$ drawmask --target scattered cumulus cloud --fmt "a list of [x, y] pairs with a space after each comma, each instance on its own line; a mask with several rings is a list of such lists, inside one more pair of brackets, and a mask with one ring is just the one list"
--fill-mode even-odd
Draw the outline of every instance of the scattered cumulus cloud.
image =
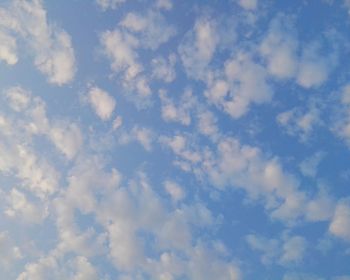
[[[34, 63], [38, 70], [47, 76], [48, 81], [53, 84], [61, 85], [66, 84], [72, 81], [75, 75], [76, 69], [75, 55], [70, 36], [66, 31], [48, 22], [42, 1], [36, 0], [26, 2], [26, 1], [15, 0], [5, 9], [1, 9], [1, 13], [4, 17], [0, 24], [0, 35], [4, 40], [1, 46], [0, 51], [1, 59], [5, 60], [8, 64], [15, 64], [18, 60], [16, 53], [16, 39], [7, 35], [10, 32], [25, 40], [27, 44], [32, 50], [34, 58]], [[2, 28], [8, 33], [3, 33]]]
[[345, 240], [350, 241], [350, 209], [349, 201], [348, 199], [344, 199], [338, 203], [335, 209], [335, 212], [329, 227], [329, 231], [335, 236]]
[[[91, 280], [116, 278], [124, 280], [154, 279], [235, 280], [261, 278], [265, 272], [278, 279], [325, 279], [316, 268], [322, 262], [337, 259], [327, 270], [327, 279], [344, 280], [350, 278], [344, 271], [350, 237], [350, 207], [346, 177], [347, 163], [350, 141], [350, 87], [348, 83], [347, 37], [348, 1], [320, 0], [319, 10], [308, 4], [251, 0], [224, 0], [217, 4], [200, 5], [191, 1], [154, 0], [146, 1], [104, 0], [58, 4], [45, 0], [13, 0], [0, 3], [0, 72], [2, 77], [0, 95], [0, 267], [4, 279], [31, 280]], [[322, 17], [324, 10], [336, 16]], [[72, 12], [83, 16], [67, 18]]]
[[93, 87], [89, 89], [88, 94], [88, 101], [96, 114], [100, 119], [105, 121], [111, 118], [113, 112], [116, 106], [116, 102], [114, 98], [108, 93], [100, 88], [96, 87]]

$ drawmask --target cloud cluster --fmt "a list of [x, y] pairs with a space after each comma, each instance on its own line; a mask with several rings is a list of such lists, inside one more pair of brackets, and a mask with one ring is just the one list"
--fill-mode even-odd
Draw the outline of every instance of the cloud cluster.
[[0, 59], [4, 60], [11, 65], [17, 63], [18, 59], [17, 48], [17, 37], [26, 41], [28, 47], [31, 49], [34, 56], [34, 63], [38, 70], [47, 76], [48, 81], [53, 84], [62, 85], [71, 82], [74, 77], [76, 70], [76, 65], [74, 51], [72, 45], [71, 38], [67, 32], [56, 26], [49, 23], [46, 16], [46, 12], [44, 8], [41, 0], [25, 1], [15, 0], [6, 8], [1, 8], [0, 13], [2, 17], [0, 24], [0, 39], [2, 37], [0, 49]]

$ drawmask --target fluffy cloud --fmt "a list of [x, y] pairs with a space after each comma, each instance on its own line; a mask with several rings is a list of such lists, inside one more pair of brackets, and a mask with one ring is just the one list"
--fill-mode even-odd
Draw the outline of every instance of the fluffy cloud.
[[183, 64], [188, 75], [196, 79], [201, 79], [205, 78], [205, 72], [212, 59], [216, 49], [219, 39], [217, 35], [215, 21], [207, 18], [200, 18], [196, 20], [193, 30], [189, 31], [186, 35], [178, 50]]
[[329, 227], [329, 231], [334, 235], [338, 237], [347, 241], [350, 241], [350, 208], [349, 199], [346, 199], [339, 201], [335, 209], [335, 212]]
[[326, 155], [325, 152], [318, 152], [311, 156], [312, 157], [307, 158], [301, 162], [299, 166], [301, 171], [304, 176], [315, 177], [317, 174], [318, 170], [317, 170], [320, 163], [325, 156]]
[[17, 51], [17, 46], [16, 39], [13, 37], [7, 34], [0, 29], [0, 61], [2, 60], [6, 62], [7, 64], [12, 65], [16, 64], [18, 60]]
[[37, 262], [35, 262], [26, 264], [25, 271], [20, 274], [17, 278], [17, 280], [43, 280], [49, 278], [55, 280], [63, 279], [76, 280], [95, 280], [100, 279], [94, 267], [86, 258], [82, 256], [78, 256], [75, 258], [68, 261], [63, 260], [57, 258], [53, 255], [55, 254], [40, 258]]
[[321, 111], [315, 106], [308, 106], [307, 110], [297, 107], [292, 109], [278, 114], [276, 118], [277, 121], [280, 126], [286, 129], [286, 131], [289, 135], [296, 136], [303, 142], [307, 141], [310, 137], [315, 128], [321, 125], [322, 123], [320, 115]]
[[127, 144], [131, 142], [132, 141], [136, 141], [143, 146], [143, 148], [147, 151], [151, 151], [152, 147], [152, 144], [154, 140], [154, 134], [152, 130], [148, 128], [136, 126], [134, 126], [131, 130], [130, 132], [122, 132], [122, 133], [119, 138], [119, 143], [123, 144]]
[[253, 250], [257, 250], [262, 252], [261, 260], [263, 264], [272, 264], [273, 262], [277, 262], [283, 265], [287, 265], [291, 263], [300, 262], [303, 258], [305, 253], [306, 247], [306, 241], [303, 237], [299, 236], [289, 236], [285, 235], [278, 239], [270, 239], [263, 237], [251, 234], [246, 236], [246, 240], [249, 245]]
[[225, 78], [215, 80], [209, 84], [209, 87], [205, 94], [209, 101], [217, 106], [234, 118], [237, 119], [246, 114], [251, 103], [259, 104], [269, 102], [272, 98], [273, 93], [272, 89], [268, 83], [265, 69], [260, 65], [256, 63], [246, 54], [239, 54], [238, 56], [228, 60], [225, 63]]
[[157, 49], [160, 45], [168, 41], [171, 37], [175, 35], [175, 28], [167, 23], [164, 17], [161, 13], [151, 10], [145, 15], [133, 13], [128, 13], [124, 19], [120, 23], [120, 25], [129, 31], [134, 33], [138, 35], [138, 37], [142, 43], [142, 48], [149, 48], [153, 50]]
[[191, 121], [191, 116], [190, 114], [196, 104], [196, 99], [193, 95], [191, 90], [186, 90], [181, 97], [178, 104], [173, 101], [166, 92], [162, 91], [160, 92], [161, 106], [161, 114], [163, 119], [168, 122], [172, 121], [173, 122], [178, 122], [184, 125], [190, 125]]
[[298, 67], [297, 54], [298, 41], [294, 37], [292, 34], [291, 29], [285, 21], [283, 21], [281, 17], [279, 17], [271, 21], [268, 33], [261, 43], [260, 47], [260, 51], [262, 55], [267, 61], [267, 67], [270, 73], [275, 76], [279, 78], [291, 78], [295, 76]]
[[48, 131], [48, 135], [54, 144], [68, 159], [74, 158], [78, 152], [83, 142], [82, 134], [78, 126], [74, 123], [68, 124], [64, 122], [56, 122], [58, 123], [53, 123], [52, 128]]
[[[41, 72], [47, 76], [49, 82], [54, 84], [61, 85], [71, 82], [74, 77], [76, 69], [74, 51], [72, 46], [71, 39], [67, 32], [55, 26], [48, 23], [47, 14], [40, 0], [35, 0], [27, 2], [16, 0], [5, 10], [0, 11], [5, 16], [3, 21], [0, 23], [0, 27], [15, 33], [26, 41], [34, 53], [34, 64]], [[4, 40], [1, 46], [0, 51], [2, 59], [6, 60], [8, 64], [13, 64], [17, 62], [17, 57], [15, 53], [16, 47], [16, 43], [14, 39], [7, 36], [0, 31], [0, 35]]]
[[89, 89], [88, 96], [88, 101], [98, 117], [103, 120], [107, 120], [110, 119], [115, 108], [116, 104], [116, 102], [114, 98], [105, 91], [97, 87], [93, 87]]
[[218, 136], [219, 131], [217, 125], [217, 120], [215, 116], [212, 112], [208, 111], [202, 111], [197, 114], [198, 121], [198, 129], [201, 134], [211, 137], [213, 137], [215, 140]]
[[171, 149], [177, 157], [173, 162], [176, 165], [180, 166], [184, 171], [191, 172], [201, 180], [205, 178], [214, 186], [221, 190], [230, 187], [243, 189], [251, 200], [263, 200], [264, 207], [273, 219], [277, 219], [292, 224], [295, 220], [300, 219], [312, 221], [329, 220], [333, 212], [333, 202], [331, 197], [325, 192], [316, 193], [311, 196], [300, 190], [300, 182], [296, 176], [285, 171], [277, 158], [270, 158], [265, 156], [259, 148], [246, 145], [241, 145], [237, 139], [229, 137], [220, 137], [216, 143], [218, 149], [214, 150], [205, 149], [201, 150], [195, 143], [191, 143], [187, 137], [183, 135], [176, 135], [173, 137], [162, 137], [160, 141]]
[[47, 206], [41, 205], [37, 202], [30, 202], [25, 195], [25, 194], [14, 188], [9, 194], [6, 200], [8, 205], [5, 211], [6, 215], [12, 218], [17, 218], [22, 219], [26, 222], [39, 224], [47, 217], [48, 213]]
[[178, 201], [183, 199], [185, 197], [185, 193], [182, 187], [180, 186], [176, 183], [168, 180], [164, 182], [164, 185], [165, 189], [174, 201]]
[[[174, 26], [168, 25], [163, 15], [157, 11], [149, 10], [147, 14], [143, 15], [135, 13], [128, 13], [119, 23], [114, 31], [106, 31], [101, 34], [100, 41], [105, 54], [111, 61], [111, 67], [114, 72], [122, 75], [121, 80], [121, 84], [129, 91], [137, 93], [139, 97], [144, 98], [148, 97], [151, 93], [149, 82], [145, 75], [143, 66], [139, 61], [138, 49], [146, 49], [155, 50], [165, 43], [175, 34]], [[154, 63], [158, 69], [154, 71], [154, 75], [159, 78], [163, 78], [166, 80], [173, 79], [174, 74], [167, 65], [164, 64], [162, 60], [155, 60]]]
[[337, 61], [336, 53], [327, 56], [323, 56], [319, 50], [320, 46], [316, 42], [306, 47], [303, 51], [299, 66], [299, 71], [296, 78], [298, 84], [305, 88], [317, 87], [323, 84], [327, 80], [330, 73]]
[[268, 33], [261, 43], [259, 51], [265, 59], [267, 63], [267, 68], [272, 76], [282, 79], [291, 78], [295, 79], [297, 84], [307, 89], [321, 86], [327, 79], [337, 62], [337, 52], [335, 49], [326, 55], [322, 54], [319, 41], [315, 41], [301, 48], [294, 25], [290, 18], [284, 15], [280, 15], [271, 21]]
[[173, 54], [169, 55], [169, 56], [167, 60], [162, 57], [158, 57], [153, 59], [151, 61], [153, 69], [152, 73], [152, 77], [163, 81], [167, 83], [174, 81], [176, 74], [174, 67], [176, 62], [176, 56]]

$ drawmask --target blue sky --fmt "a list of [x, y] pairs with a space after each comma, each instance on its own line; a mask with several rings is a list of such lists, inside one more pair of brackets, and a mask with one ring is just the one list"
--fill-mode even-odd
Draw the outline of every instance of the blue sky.
[[0, 5], [0, 271], [3, 279], [32, 280], [98, 280], [183, 279], [344, 280], [350, 280], [350, 152], [350, 63], [349, 56], [350, 0], [288, 1], [236, 0], [208, 1], [142, 0], [49, 1], [33, 0], [2, 0]]

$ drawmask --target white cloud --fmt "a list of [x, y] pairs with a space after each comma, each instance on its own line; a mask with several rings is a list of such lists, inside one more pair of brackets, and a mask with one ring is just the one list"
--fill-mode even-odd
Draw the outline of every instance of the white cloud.
[[[228, 187], [240, 188], [244, 190], [250, 200], [257, 201], [264, 201], [263, 204], [271, 218], [280, 220], [288, 223], [292, 223], [299, 219], [319, 219], [323, 220], [331, 214], [327, 211], [332, 211], [331, 200], [314, 197], [300, 190], [300, 181], [293, 175], [283, 170], [283, 167], [277, 158], [273, 157], [267, 157], [256, 147], [245, 145], [241, 145], [237, 139], [230, 137], [222, 137], [214, 144], [218, 147], [215, 151], [207, 148], [201, 149], [198, 145], [192, 143], [183, 135], [176, 135], [173, 137], [161, 137], [160, 142], [169, 147], [177, 156], [174, 164], [179, 166], [187, 172], [191, 172], [201, 180], [207, 180], [215, 187], [219, 189], [224, 189]], [[331, 206], [323, 211], [317, 212], [318, 206], [324, 203]], [[305, 216], [306, 206], [313, 210], [313, 214], [308, 217]], [[315, 199], [312, 205], [307, 204]]]
[[191, 121], [191, 116], [190, 114], [196, 104], [196, 99], [193, 95], [191, 90], [186, 90], [182, 95], [177, 105], [164, 90], [160, 92], [161, 107], [161, 111], [162, 117], [165, 121], [170, 122], [178, 122], [184, 125], [190, 125]]
[[75, 274], [72, 280], [96, 280], [100, 279], [95, 268], [93, 266], [87, 259], [87, 258], [81, 256], [77, 256], [73, 263], [73, 264], [75, 268], [76, 269]]
[[13, 87], [8, 89], [5, 94], [7, 98], [12, 109], [18, 112], [22, 111], [22, 110], [26, 109], [29, 104], [30, 100], [30, 94], [22, 88], [17, 86], [18, 87]]
[[305, 88], [316, 88], [324, 84], [337, 63], [337, 52], [335, 48], [328, 54], [322, 53], [320, 49], [321, 44], [317, 40], [311, 43], [302, 48], [299, 45], [296, 32], [290, 18], [285, 15], [279, 15], [271, 21], [268, 33], [261, 43], [259, 49], [260, 53], [267, 62], [267, 68], [271, 75], [281, 79], [294, 78], [299, 85]]
[[198, 120], [198, 128], [199, 132], [214, 139], [218, 137], [219, 130], [217, 126], [217, 120], [215, 116], [212, 112], [208, 111], [201, 111], [203, 112], [199, 112], [197, 116]]
[[216, 25], [215, 21], [204, 17], [196, 20], [193, 30], [189, 31], [185, 36], [183, 41], [178, 49], [179, 54], [188, 76], [197, 79], [201, 79], [205, 78], [205, 72], [212, 59], [217, 47], [218, 41], [219, 39], [217, 35]]
[[5, 214], [10, 217], [15, 218], [23, 219], [25, 222], [34, 223], [40, 224], [48, 215], [48, 211], [47, 206], [43, 205], [39, 205], [39, 202], [30, 202], [27, 198], [25, 194], [14, 188], [9, 194], [6, 199], [7, 201], [7, 207], [5, 211]]
[[335, 203], [333, 197], [327, 193], [324, 189], [321, 188], [316, 196], [312, 199], [311, 199], [307, 202], [306, 211], [306, 219], [309, 221], [327, 221], [331, 219], [333, 215], [335, 206]]
[[124, 76], [127, 81], [134, 78], [142, 71], [142, 67], [137, 61], [137, 54], [134, 49], [139, 46], [139, 40], [135, 37], [127, 33], [123, 32], [118, 29], [113, 30], [115, 31], [107, 31], [103, 32], [100, 38], [101, 43], [105, 50], [106, 54], [111, 60], [111, 67], [113, 71], [120, 72], [125, 72]]
[[[67, 32], [54, 25], [48, 23], [47, 17], [47, 13], [42, 5], [41, 1], [35, 0], [27, 2], [16, 0], [11, 3], [7, 10], [1, 10], [6, 18], [0, 24], [5, 29], [15, 33], [24, 39], [34, 53], [34, 64], [41, 72], [47, 76], [49, 82], [54, 84], [61, 85], [71, 82], [74, 77], [76, 70], [74, 51], [72, 46], [71, 39]], [[1, 48], [1, 55], [4, 60], [6, 58], [8, 63], [13, 64], [18, 61], [14, 51], [16, 47], [15, 42], [8, 37], [5, 37], [4, 45]], [[3, 37], [2, 31], [0, 33]]]
[[325, 156], [327, 154], [324, 152], [318, 152], [312, 155], [312, 156], [305, 159], [300, 163], [299, 167], [301, 171], [301, 173], [305, 176], [311, 177], [315, 177], [317, 175], [318, 171], [318, 167], [322, 160]]
[[298, 43], [296, 39], [290, 34], [292, 33], [286, 25], [285, 21], [282, 17], [278, 17], [271, 21], [268, 33], [261, 43], [259, 51], [262, 55], [267, 61], [267, 67], [270, 73], [275, 76], [279, 78], [293, 78], [296, 73], [298, 65], [297, 49]]
[[93, 87], [89, 89], [88, 96], [88, 101], [92, 107], [98, 117], [103, 120], [106, 120], [110, 119], [115, 108], [116, 104], [116, 102], [114, 98], [105, 91], [97, 87]]
[[128, 13], [124, 19], [119, 24], [131, 32], [135, 32], [142, 43], [142, 48], [149, 48], [155, 50], [161, 45], [169, 40], [176, 32], [174, 26], [167, 24], [166, 20], [162, 14], [156, 11], [151, 10], [145, 14]]
[[156, 7], [160, 9], [169, 10], [171, 10], [173, 6], [173, 4], [171, 0], [157, 0]]
[[305, 253], [306, 247], [306, 239], [300, 236], [294, 236], [292, 237], [291, 237], [286, 240], [285, 241], [283, 245], [283, 251], [280, 260], [282, 263], [299, 262], [303, 259]]
[[176, 183], [168, 180], [164, 182], [164, 185], [165, 189], [174, 201], [178, 201], [182, 200], [185, 196], [185, 192], [184, 192], [183, 188]]
[[122, 132], [119, 138], [119, 143], [123, 144], [127, 144], [132, 141], [136, 141], [143, 146], [143, 148], [147, 151], [151, 151], [153, 142], [154, 140], [154, 134], [152, 130], [148, 128], [136, 126], [134, 126], [131, 130], [130, 132], [125, 132], [127, 131]]
[[73, 123], [67, 123], [67, 121], [59, 120], [49, 120], [46, 111], [46, 105], [41, 98], [32, 96], [31, 93], [19, 87], [13, 87], [6, 90], [5, 95], [11, 108], [19, 114], [24, 114], [25, 118], [25, 123], [19, 115], [19, 125], [24, 127], [26, 131], [31, 135], [44, 135], [48, 137], [57, 149], [65, 155], [68, 159], [72, 159], [78, 152], [82, 144], [83, 140], [82, 134], [77, 124]]
[[96, 3], [104, 10], [111, 9], [115, 9], [122, 4], [126, 2], [126, 0], [96, 0]]
[[123, 122], [123, 120], [121, 116], [117, 116], [114, 120], [113, 123], [112, 128], [113, 126], [113, 130], [115, 130], [122, 126]]
[[270, 265], [276, 261], [283, 265], [287, 265], [291, 263], [300, 262], [303, 258], [305, 253], [306, 247], [306, 241], [303, 237], [299, 236], [293, 236], [283, 235], [278, 239], [270, 239], [252, 234], [246, 236], [246, 240], [251, 249], [263, 252], [262, 253], [261, 262], [266, 265]]
[[146, 79], [143, 75], [143, 67], [138, 60], [138, 55], [136, 50], [140, 45], [139, 39], [135, 36], [117, 28], [113, 31], [104, 31], [100, 37], [100, 42], [106, 55], [110, 59], [111, 65], [111, 69], [116, 73], [121, 75], [121, 84], [130, 91], [136, 91], [139, 97], [145, 98], [151, 94], [151, 90]]
[[88, 260], [88, 259], [82, 256], [78, 256], [73, 259], [64, 260], [57, 258], [52, 251], [51, 254], [47, 256], [40, 258], [37, 262], [27, 263], [24, 270], [16, 279], [19, 280], [43, 280], [47, 279], [58, 280], [64, 279], [71, 280], [96, 280], [100, 279], [95, 268], [93, 266]]
[[[142, 102], [150, 96], [152, 92], [149, 85], [149, 81], [144, 72], [144, 68], [139, 61], [138, 49], [149, 49], [154, 51], [169, 40], [175, 33], [175, 28], [167, 23], [165, 18], [159, 11], [149, 10], [146, 14], [128, 13], [119, 23], [114, 31], [106, 31], [101, 34], [100, 38], [100, 42], [106, 55], [111, 61], [111, 69], [116, 73], [121, 75], [120, 83], [130, 92], [136, 92], [143, 101], [135, 100], [140, 105], [144, 104]], [[170, 65], [166, 65], [160, 60], [153, 60], [157, 70], [154, 70], [154, 75], [158, 78], [164, 79], [167, 81], [174, 79], [174, 72], [170, 69], [173, 58], [170, 58]]]
[[232, 263], [225, 263], [219, 260], [213, 259], [215, 258], [210, 257], [210, 251], [203, 246], [200, 245], [195, 247], [192, 254], [192, 258], [189, 264], [190, 269], [189, 276], [190, 279], [196, 279], [209, 280], [213, 279], [232, 280], [237, 280], [241, 279], [241, 274], [239, 269]]
[[329, 229], [330, 232], [337, 237], [338, 237], [347, 241], [350, 241], [350, 204], [348, 199], [344, 199], [344, 200], [339, 201], [336, 206], [334, 215], [330, 224]]
[[4, 172], [10, 172], [15, 176], [22, 181], [22, 187], [28, 188], [31, 191], [36, 195], [42, 198], [52, 194], [57, 190], [58, 186], [59, 173], [43, 158], [38, 156], [34, 151], [24, 145], [13, 143], [13, 145], [5, 144], [0, 142], [0, 152], [2, 156], [0, 163], [0, 170]]
[[299, 65], [298, 73], [296, 79], [298, 84], [305, 88], [309, 88], [321, 86], [328, 78], [330, 72], [334, 67], [336, 63], [336, 53], [326, 56], [322, 54], [319, 50], [320, 46], [316, 43], [309, 45], [304, 49]]
[[276, 118], [279, 125], [286, 129], [286, 132], [290, 135], [298, 137], [300, 141], [304, 142], [309, 139], [311, 134], [315, 129], [317, 127], [321, 125], [322, 123], [320, 116], [320, 110], [316, 107], [311, 105], [304, 109], [297, 107], [287, 111], [278, 114]]
[[258, 0], [238, 0], [238, 4], [243, 8], [247, 10], [255, 10], [257, 8], [258, 4]]
[[275, 239], [269, 239], [259, 236], [252, 234], [250, 234], [246, 236], [246, 240], [251, 249], [255, 250], [260, 251], [262, 252], [261, 261], [264, 264], [271, 264], [274, 259], [276, 258], [279, 253], [280, 247], [279, 240]]
[[0, 61], [2, 60], [6, 62], [8, 65], [12, 65], [16, 64], [18, 60], [17, 51], [17, 46], [16, 39], [12, 36], [6, 33], [1, 30], [1, 24], [0, 27]]
[[79, 128], [76, 124], [72, 123], [68, 124], [64, 122], [58, 122], [52, 124], [52, 128], [49, 130], [48, 135], [51, 140], [58, 149], [69, 159], [73, 159], [81, 148], [83, 141], [83, 137], [81, 132]]
[[265, 70], [261, 65], [257, 64], [246, 54], [239, 54], [238, 56], [228, 60], [225, 63], [225, 78], [209, 81], [207, 90], [205, 94], [209, 101], [217, 106], [233, 118], [237, 119], [246, 114], [249, 109], [251, 103], [259, 104], [269, 102], [272, 98], [273, 93], [271, 88], [267, 81], [267, 74]]
[[152, 77], [157, 78], [155, 79], [161, 80], [167, 83], [174, 81], [176, 74], [174, 67], [176, 62], [176, 57], [174, 54], [170, 54], [167, 59], [160, 57], [153, 58], [151, 62], [152, 64], [153, 71], [152, 72]]

